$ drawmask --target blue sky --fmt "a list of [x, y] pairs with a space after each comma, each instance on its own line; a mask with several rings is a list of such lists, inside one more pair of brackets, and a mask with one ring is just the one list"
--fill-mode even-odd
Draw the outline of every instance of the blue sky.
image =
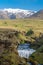
[[43, 9], [43, 0], [0, 0], [0, 9], [7, 8], [17, 8], [30, 10], [38, 10]]

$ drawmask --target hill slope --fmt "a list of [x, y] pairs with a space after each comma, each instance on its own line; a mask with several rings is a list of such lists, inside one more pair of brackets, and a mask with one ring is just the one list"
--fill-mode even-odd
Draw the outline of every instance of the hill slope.
[[43, 10], [41, 10], [31, 16], [30, 17], [30, 18], [34, 18], [43, 19]]

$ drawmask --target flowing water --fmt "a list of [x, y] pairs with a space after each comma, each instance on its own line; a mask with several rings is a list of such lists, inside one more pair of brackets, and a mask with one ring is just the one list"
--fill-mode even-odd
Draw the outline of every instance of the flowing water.
[[35, 52], [35, 50], [30, 48], [30, 44], [20, 44], [18, 47], [18, 52], [20, 57], [29, 58], [30, 55], [34, 52]]
[[[25, 43], [27, 44], [20, 44], [17, 49], [20, 57], [29, 58], [30, 55], [36, 51], [36, 50], [30, 48], [30, 44]], [[32, 65], [32, 63], [26, 62], [30, 65]], [[37, 64], [39, 65], [43, 65], [43, 64]]]

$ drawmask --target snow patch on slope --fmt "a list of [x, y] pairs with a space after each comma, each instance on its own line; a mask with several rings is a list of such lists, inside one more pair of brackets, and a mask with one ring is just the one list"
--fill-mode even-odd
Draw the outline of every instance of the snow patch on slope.
[[17, 13], [15, 14], [20, 13], [21, 13], [21, 12], [25, 14], [25, 15], [30, 14], [32, 15], [34, 12], [29, 10], [17, 9], [8, 8], [7, 10], [5, 7], [4, 11], [6, 11], [10, 13]]

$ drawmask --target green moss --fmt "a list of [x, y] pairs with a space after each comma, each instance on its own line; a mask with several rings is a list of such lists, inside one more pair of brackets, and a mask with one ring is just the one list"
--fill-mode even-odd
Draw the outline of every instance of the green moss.
[[32, 35], [34, 33], [31, 28], [26, 34], [28, 36]]
[[40, 64], [43, 64], [43, 47], [42, 45], [39, 49], [38, 48], [36, 52], [32, 54], [30, 58], [32, 58], [32, 60], [36, 61]]

